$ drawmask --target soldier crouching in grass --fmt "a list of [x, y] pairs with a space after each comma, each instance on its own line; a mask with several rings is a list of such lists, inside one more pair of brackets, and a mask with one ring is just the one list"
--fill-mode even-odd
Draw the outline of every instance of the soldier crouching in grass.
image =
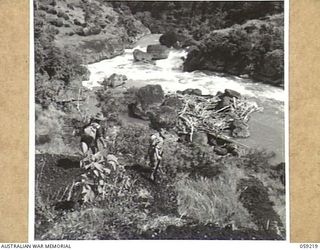
[[163, 146], [165, 137], [164, 134], [164, 129], [160, 128], [157, 133], [152, 134], [150, 137], [148, 154], [150, 162], [150, 166], [152, 170], [152, 172], [150, 178], [154, 182], [162, 159], [163, 153]]

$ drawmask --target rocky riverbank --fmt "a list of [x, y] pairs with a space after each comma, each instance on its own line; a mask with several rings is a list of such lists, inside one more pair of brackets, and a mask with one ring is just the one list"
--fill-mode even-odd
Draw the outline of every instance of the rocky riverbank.
[[283, 15], [275, 15], [261, 20], [251, 20], [242, 25], [236, 25], [225, 29], [212, 31], [201, 40], [200, 44], [194, 47], [188, 55], [184, 65], [184, 70], [188, 71], [201, 70], [208, 70], [216, 72], [221, 72], [241, 76], [241, 75], [278, 86], [283, 86], [284, 82], [284, 50], [283, 46], [284, 32], [284, 19]]

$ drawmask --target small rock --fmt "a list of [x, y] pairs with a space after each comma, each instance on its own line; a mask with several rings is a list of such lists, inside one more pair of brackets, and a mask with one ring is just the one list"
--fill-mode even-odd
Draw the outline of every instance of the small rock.
[[151, 54], [144, 52], [138, 49], [135, 49], [133, 52], [133, 56], [135, 61], [151, 62], [153, 57]]
[[107, 86], [110, 87], [115, 88], [119, 86], [124, 85], [127, 81], [127, 77], [124, 75], [114, 73], [109, 77], [103, 81], [101, 85]]

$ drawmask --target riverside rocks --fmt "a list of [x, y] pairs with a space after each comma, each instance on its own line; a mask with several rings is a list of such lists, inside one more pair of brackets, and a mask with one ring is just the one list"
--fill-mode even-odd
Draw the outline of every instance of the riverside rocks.
[[151, 117], [150, 116], [156, 117], [156, 113], [153, 113], [153, 108], [161, 105], [163, 102], [165, 98], [163, 90], [161, 86], [162, 85], [147, 85], [143, 87], [142, 87], [136, 92], [135, 96], [136, 100], [134, 103], [130, 103], [128, 106], [128, 112], [129, 116], [136, 118], [147, 120]]
[[283, 63], [284, 59], [283, 46], [283, 14], [267, 17], [262, 20], [251, 20], [241, 25], [235, 25], [227, 29], [214, 30], [209, 33], [200, 41], [199, 45], [194, 46], [188, 54], [187, 58], [184, 62], [184, 71], [205, 70], [226, 73], [239, 76], [242, 75], [247, 75], [251, 78], [271, 84], [281, 86], [284, 80], [284, 73]]
[[138, 101], [142, 106], [143, 110], [144, 109], [151, 105], [156, 104], [160, 104], [164, 101], [165, 95], [164, 97], [164, 92], [161, 86], [162, 85], [156, 84], [158, 85], [147, 85], [139, 89], [136, 94]]
[[155, 44], [157, 45], [148, 45], [147, 50], [147, 52], [144, 52], [138, 49], [135, 49], [133, 52], [133, 56], [135, 61], [150, 62], [153, 60], [157, 60], [164, 59], [168, 58], [169, 52], [168, 48], [165, 46]]
[[125, 84], [127, 81], [127, 77], [124, 75], [114, 73], [109, 77], [103, 81], [101, 85], [105, 86], [106, 87], [110, 87], [115, 88]]
[[[160, 85], [148, 85], [139, 89], [136, 93], [136, 102], [129, 104], [129, 116], [139, 118], [145, 120], [150, 120], [151, 126], [156, 129], [160, 128], [173, 129], [181, 138], [199, 145], [210, 145], [217, 148], [214, 151], [218, 154], [223, 155], [228, 153], [239, 155], [238, 145], [245, 147], [231, 138], [245, 138], [250, 136], [249, 126], [247, 124], [251, 113], [257, 111], [261, 111], [257, 104], [249, 101], [242, 97], [238, 92], [228, 89], [224, 93], [218, 92], [216, 96], [208, 95], [201, 95], [201, 91], [196, 89], [188, 89], [165, 95]], [[226, 104], [222, 108], [221, 103]]]
[[151, 124], [150, 124], [152, 128], [156, 129], [163, 128], [170, 129], [174, 128], [176, 124], [177, 116], [176, 110], [174, 107], [164, 106], [159, 106], [161, 107], [156, 107], [148, 111], [148, 116], [150, 120]]
[[151, 54], [152, 55], [152, 59], [155, 60], [164, 59], [168, 58], [169, 53], [169, 49], [166, 46], [162, 45], [155, 44], [153, 45], [148, 45], [147, 48], [147, 53]]

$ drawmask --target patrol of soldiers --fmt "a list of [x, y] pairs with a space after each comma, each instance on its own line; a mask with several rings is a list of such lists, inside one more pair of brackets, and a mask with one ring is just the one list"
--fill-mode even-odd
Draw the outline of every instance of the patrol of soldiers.
[[81, 150], [84, 156], [87, 156], [89, 150], [91, 150], [91, 153], [94, 154], [99, 151], [98, 144], [99, 146], [99, 141], [103, 146], [105, 149], [106, 145], [106, 144], [104, 140], [105, 136], [105, 129], [101, 124], [101, 122], [106, 120], [106, 118], [100, 113], [97, 114], [97, 115], [92, 118], [91, 118], [89, 123], [83, 127], [83, 130], [81, 136]]
[[[100, 151], [99, 144], [100, 142], [105, 149], [106, 147], [106, 141], [105, 143], [106, 134], [104, 126], [100, 124], [107, 119], [100, 113], [99, 113], [90, 119], [90, 121], [83, 127], [81, 135], [80, 145], [83, 156], [86, 157], [88, 156], [90, 149], [92, 155]], [[165, 137], [164, 133], [166, 132], [161, 127], [158, 131], [150, 136], [148, 152], [149, 164], [151, 171], [150, 180], [155, 181], [161, 162], [163, 154], [163, 145]]]

